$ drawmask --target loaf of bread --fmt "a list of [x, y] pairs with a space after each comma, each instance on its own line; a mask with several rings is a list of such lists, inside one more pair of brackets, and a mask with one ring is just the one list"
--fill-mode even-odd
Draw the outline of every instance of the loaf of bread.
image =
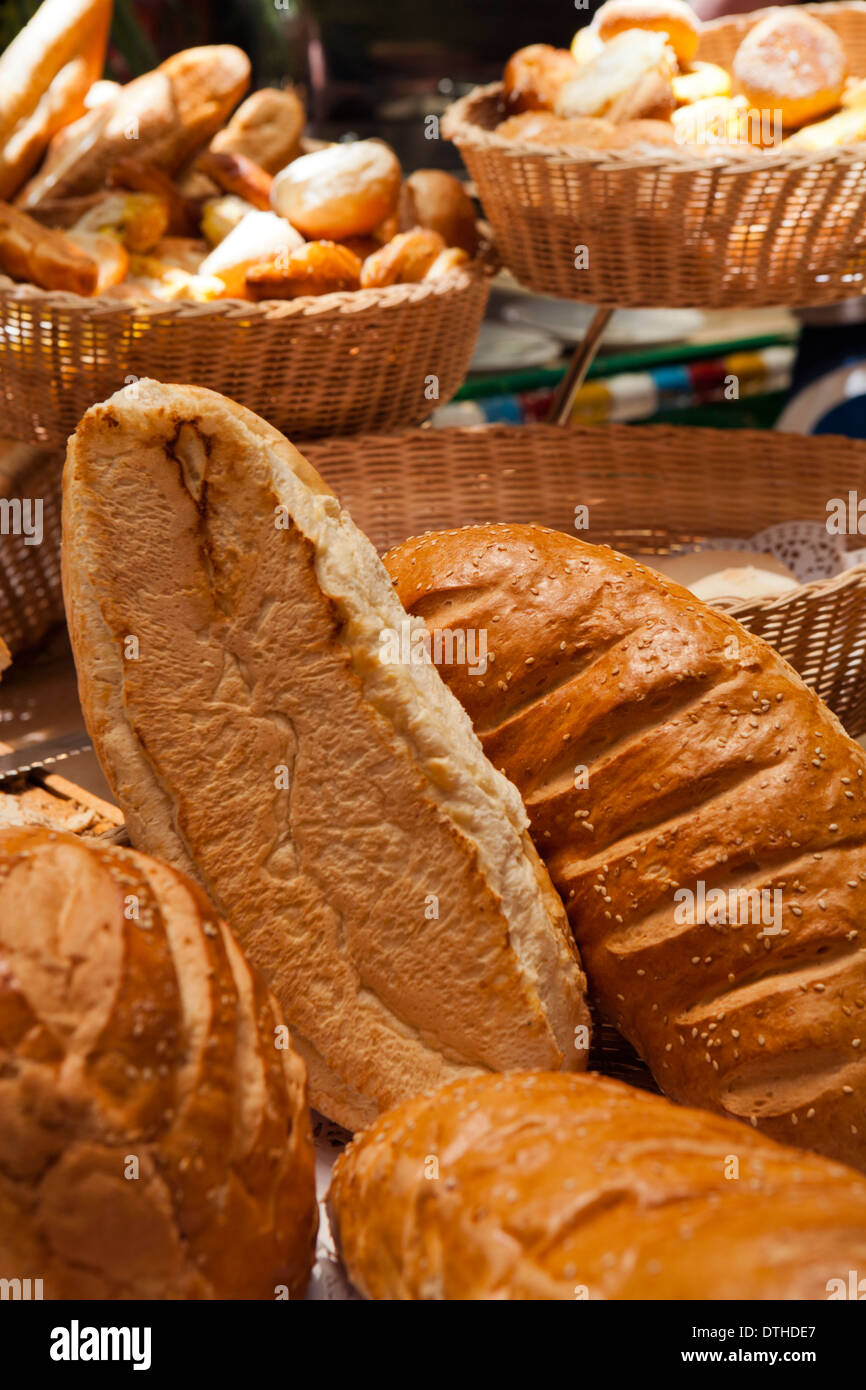
[[585, 1065], [587, 1036], [583, 979], [561, 904], [528, 837], [525, 812], [516, 790], [487, 763], [467, 718], [431, 663], [417, 660], [423, 625], [411, 626], [376, 555], [311, 466], [269, 424], [212, 391], [142, 381], [88, 411], [70, 443], [64, 478], [64, 592], [87, 726], [136, 845], [195, 875], [275, 990], [309, 1070], [313, 1103], [351, 1129], [425, 1087], [477, 1070], [578, 1068]]
[[122, 87], [113, 98], [91, 110], [54, 137], [38, 173], [22, 188], [18, 201], [28, 209], [38, 209], [44, 201], [88, 193], [104, 185], [115, 162], [131, 153], [167, 172], [174, 172], [218, 130], [249, 86], [250, 62], [241, 50], [231, 45], [213, 45], [186, 50], [171, 56], [158, 67]]
[[622, 555], [540, 527], [496, 525], [429, 536], [400, 546], [385, 559], [403, 604], [435, 628], [468, 628], [487, 633], [489, 663], [483, 675], [452, 665], [442, 673], [467, 709], [491, 761], [519, 787], [530, 815], [533, 835], [566, 905], [591, 986], [610, 1020], [637, 1047], [668, 1096], [750, 1121], [773, 1136], [863, 1167], [866, 1158], [866, 754], [778, 654], [731, 619]]
[[9, 199], [34, 170], [55, 133], [84, 114], [87, 92], [102, 74], [112, 10], [111, 0], [44, 0], [37, 11], [0, 56], [0, 198]]
[[0, 1271], [5, 1277], [38, 1275], [51, 1299], [192, 1299], [301, 1297], [309, 1274], [317, 1225], [313, 1153], [303, 1065], [292, 1049], [275, 1002], [199, 889], [176, 871], [128, 849], [94, 846], [66, 833], [36, 828], [0, 829]]
[[848, 1284], [850, 1272], [866, 1262], [866, 1180], [840, 1165], [774, 1143], [740, 1126], [594, 1076], [520, 1074], [466, 1079], [414, 1099], [382, 1117], [338, 1158], [328, 1202], [337, 1243], [351, 1280], [368, 1298], [395, 1300], [824, 1300]]

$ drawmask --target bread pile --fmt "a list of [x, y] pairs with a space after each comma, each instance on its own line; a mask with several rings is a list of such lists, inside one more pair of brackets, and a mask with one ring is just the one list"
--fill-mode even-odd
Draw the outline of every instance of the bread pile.
[[795, 6], [767, 10], [741, 41], [729, 70], [697, 58], [703, 25], [685, 0], [606, 0], [589, 26], [577, 32], [570, 52], [539, 43], [516, 52], [503, 73], [505, 118], [495, 129], [506, 138], [543, 146], [678, 153], [692, 157], [751, 156], [770, 146], [814, 151], [866, 139], [866, 82], [852, 78], [841, 42], [828, 24]]
[[277, 1005], [199, 889], [175, 870], [128, 849], [96, 847], [66, 833], [38, 828], [3, 828], [0, 839], [0, 1277], [40, 1277], [46, 1299], [279, 1298], [303, 1296], [310, 1270], [317, 1223], [313, 1176], [313, 1152], [303, 1065], [292, 1049]]
[[101, 79], [111, 6], [107, 0], [46, 0], [0, 60], [0, 199], [0, 272], [45, 289], [131, 300], [289, 299], [441, 279], [472, 260], [480, 246], [473, 204], [459, 180], [439, 170], [420, 170], [404, 181], [395, 152], [378, 139], [332, 145], [304, 154], [305, 111], [299, 95], [291, 89], [262, 89], [245, 98], [251, 67], [245, 54], [228, 44], [178, 52], [153, 70], [123, 86]]

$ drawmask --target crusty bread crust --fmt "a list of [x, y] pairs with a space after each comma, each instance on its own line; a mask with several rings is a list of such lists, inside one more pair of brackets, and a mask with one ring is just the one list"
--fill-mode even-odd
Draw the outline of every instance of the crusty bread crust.
[[0, 829], [0, 1269], [5, 1276], [39, 1276], [49, 1299], [274, 1298], [279, 1285], [301, 1298], [310, 1273], [317, 1224], [313, 1151], [303, 1064], [278, 1031], [285, 1026], [275, 1002], [199, 889], [172, 869], [131, 850], [95, 845], [54, 829]]
[[[863, 1167], [866, 1158], [866, 756], [812, 691], [770, 647], [678, 586], [622, 555], [540, 527], [499, 525], [469, 528], [405, 543], [385, 559], [403, 603], [431, 625], [487, 627], [494, 659], [491, 676], [473, 677], [457, 666], [442, 671], [472, 717], [489, 757], [520, 789], [530, 814], [533, 835], [567, 906], [592, 988], [608, 1016], [640, 1051], [667, 1095], [750, 1121], [776, 1137]], [[706, 891], [762, 890], [781, 893], [780, 931], [749, 908], [746, 922], [700, 920], [700, 883]], [[690, 907], [681, 890], [693, 893], [694, 923], [683, 920]]]
[[473, 1078], [416, 1098], [380, 1119], [344, 1151], [335, 1166], [328, 1206], [338, 1246], [354, 1285], [369, 1298], [408, 1300], [715, 1300], [825, 1300], [841, 1283], [847, 1297], [850, 1269], [863, 1269], [866, 1258], [866, 1180], [846, 1168], [774, 1143], [733, 1123], [594, 1076], [536, 1074]]
[[[350, 1128], [368, 1122], [381, 1108], [466, 1071], [514, 1067], [575, 1068], [586, 1064], [575, 1030], [587, 1024], [581, 972], [562, 907], [529, 840], [525, 813], [516, 791], [486, 761], [468, 720], [432, 665], [382, 665], [379, 633], [406, 620], [381, 563], [313, 469], [277, 432], [249, 412], [210, 391], [141, 381], [88, 412], [71, 441], [64, 478], [64, 588], [86, 722], [136, 845], [194, 873], [278, 994], [309, 1069], [314, 1104]], [[138, 658], [124, 659], [127, 637], [138, 639]]]

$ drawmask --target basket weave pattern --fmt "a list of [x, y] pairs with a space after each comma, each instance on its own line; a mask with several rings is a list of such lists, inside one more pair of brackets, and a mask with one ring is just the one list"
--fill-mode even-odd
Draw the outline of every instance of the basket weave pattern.
[[[315, 442], [305, 452], [339, 495], [357, 523], [382, 552], [413, 534], [493, 521], [536, 522], [645, 558], [676, 552], [713, 537], [749, 537], [768, 526], [796, 520], [827, 522], [827, 502], [866, 485], [866, 444], [827, 436], [818, 441], [797, 435], [656, 426], [561, 427], [532, 424], [416, 431]], [[777, 600], [743, 604], [729, 611], [749, 629], [772, 644], [831, 707], [854, 737], [866, 732], [866, 564], [832, 579], [805, 585]], [[575, 533], [575, 507], [588, 507], [589, 527]], [[848, 537], [848, 548], [858, 547], [863, 537]]]
[[[791, 307], [831, 303], [863, 293], [866, 288], [866, 142], [815, 153], [769, 150], [760, 156], [708, 161], [677, 150], [673, 154], [550, 150], [500, 137], [492, 128], [502, 119], [501, 83], [478, 89], [449, 108], [442, 131], [457, 144], [493, 227], [500, 256], [520, 281], [538, 292], [615, 307], [758, 307], [783, 303]], [[866, 2], [803, 6], [834, 29], [843, 43], [853, 77], [866, 76]], [[765, 11], [706, 25], [697, 57], [729, 67], [740, 41]], [[587, 264], [575, 269], [576, 249], [585, 247]]]
[[150, 305], [37, 290], [0, 276], [0, 398], [4, 407], [3, 432], [24, 442], [63, 443], [88, 407], [141, 376], [210, 387], [245, 405], [294, 438], [377, 429], [419, 422], [454, 394], [465, 376], [487, 301], [490, 281], [483, 266], [457, 270], [441, 280], [282, 302], [223, 301]]

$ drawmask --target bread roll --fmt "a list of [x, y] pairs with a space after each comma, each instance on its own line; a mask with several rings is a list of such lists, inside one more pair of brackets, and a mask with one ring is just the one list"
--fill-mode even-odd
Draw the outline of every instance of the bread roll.
[[738, 48], [733, 61], [733, 75], [736, 83], [753, 107], [762, 111], [781, 111], [782, 126], [793, 129], [827, 114], [839, 106], [847, 74], [847, 61], [840, 39], [830, 27], [798, 7], [771, 11], [750, 30]]
[[272, 212], [251, 211], [216, 245], [198, 269], [202, 276], [216, 276], [224, 282], [226, 296], [243, 296], [246, 291], [246, 274], [255, 265], [278, 256], [286, 263], [293, 252], [303, 246], [303, 240], [298, 232], [284, 219]]
[[695, 62], [673, 77], [673, 91], [678, 104], [685, 105], [710, 98], [730, 96], [732, 91], [732, 81], [730, 73], [718, 65], [705, 62]]
[[[476, 1070], [577, 1068], [585, 1064], [583, 980], [562, 908], [526, 833], [526, 815], [516, 791], [487, 762], [464, 714], [417, 643], [376, 554], [308, 463], [277, 432], [246, 410], [207, 390], [143, 381], [88, 411], [70, 444], [64, 480], [64, 591], [87, 725], [135, 844], [194, 874], [272, 984], [309, 1071], [314, 1105], [351, 1129], [422, 1088]], [[138, 638], [140, 659], [126, 659], [129, 634]], [[414, 662], [392, 646], [413, 641]]]
[[440, 234], [448, 247], [461, 247], [470, 257], [476, 253], [479, 241], [474, 203], [460, 181], [448, 172], [436, 169], [420, 169], [412, 173], [404, 182], [400, 195], [399, 208], [400, 230], [407, 231], [419, 226]]
[[198, 157], [195, 167], [207, 177], [226, 194], [240, 198], [259, 210], [271, 211], [271, 194], [273, 179], [264, 169], [243, 155], [217, 152], [209, 148]]
[[402, 176], [399, 161], [391, 148], [376, 139], [331, 146], [293, 161], [274, 180], [272, 198], [274, 208], [308, 238], [337, 240], [371, 233], [396, 210]]
[[690, 5], [683, 0], [605, 0], [594, 16], [592, 27], [605, 44], [624, 31], [642, 30], [664, 34], [671, 46], [681, 67], [685, 67], [692, 62], [697, 51], [701, 30], [701, 22]]
[[44, 200], [90, 192], [103, 185], [113, 164], [131, 153], [167, 172], [175, 172], [222, 124], [249, 84], [250, 64], [245, 54], [231, 45], [218, 45], [190, 49], [173, 55], [154, 70], [125, 85], [115, 98], [97, 107], [56, 136], [37, 175], [23, 188], [18, 200], [26, 208], [38, 208]]
[[[618, 36], [606, 44], [598, 57], [578, 70], [577, 75], [559, 88], [554, 104], [555, 114], [566, 117], [608, 117], [612, 120], [660, 118], [670, 114], [675, 105], [672, 83], [674, 69], [673, 56], [662, 34], [632, 30]], [[635, 88], [642, 96], [636, 99]]]
[[66, 233], [44, 227], [29, 216], [6, 204], [0, 203], [0, 270], [15, 280], [29, 282], [46, 290], [59, 290], [91, 297], [97, 292], [100, 278], [99, 267], [93, 255], [80, 249]]
[[446, 248], [445, 241], [437, 232], [417, 227], [411, 231], [399, 234], [364, 261], [361, 271], [361, 287], [366, 288], [381, 287], [398, 283], [416, 283], [423, 280], [437, 258]]
[[496, 133], [507, 139], [553, 147], [573, 145], [590, 148], [606, 148], [616, 129], [612, 122], [600, 118], [590, 117], [565, 118], [546, 112], [525, 112], [508, 118], [496, 127]]
[[504, 99], [507, 112], [511, 114], [532, 110], [553, 110], [557, 94], [562, 85], [578, 75], [579, 67], [569, 51], [555, 48], [545, 44], [534, 44], [517, 51], [508, 61], [503, 75]]
[[56, 131], [83, 115], [88, 92], [102, 72], [111, 17], [111, 0], [45, 0], [0, 57], [0, 198], [9, 199], [34, 170]]
[[255, 300], [289, 299], [311, 295], [316, 296], [340, 292], [350, 292], [359, 289], [362, 266], [361, 260], [348, 247], [327, 241], [313, 241], [304, 243], [289, 255], [252, 266], [246, 273], [246, 288]]
[[866, 103], [847, 106], [825, 120], [814, 122], [793, 133], [783, 143], [785, 149], [816, 151], [866, 141]]
[[239, 106], [226, 126], [214, 135], [210, 147], [215, 153], [240, 155], [250, 159], [271, 175], [275, 175], [300, 154], [300, 141], [306, 119], [303, 103], [295, 90], [266, 88], [256, 91]]
[[337, 1159], [329, 1200], [332, 1228], [351, 1280], [366, 1297], [394, 1300], [826, 1300], [837, 1282], [866, 1261], [866, 1180], [845, 1168], [773, 1143], [743, 1127], [595, 1076], [523, 1075], [466, 1079], [412, 1100], [382, 1117]]
[[273, 1299], [282, 1284], [293, 1297], [303, 1295], [310, 1269], [317, 1222], [313, 1175], [314, 1162], [303, 1065], [290, 1046], [275, 1002], [199, 889], [175, 870], [127, 849], [94, 846], [66, 833], [32, 828], [0, 830], [0, 1264], [4, 1274], [38, 1272], [47, 1299]]
[[706, 602], [733, 598], [748, 599], [776, 597], [799, 586], [796, 576], [785, 564], [771, 555], [747, 550], [704, 550], [685, 554], [654, 558], [649, 564], [653, 569], [686, 588]]
[[540, 527], [489, 525], [408, 542], [385, 559], [403, 603], [435, 629], [443, 624], [486, 630], [493, 660], [484, 676], [444, 667], [443, 674], [472, 717], [489, 758], [521, 789], [536, 841], [566, 904], [592, 988], [606, 1015], [637, 1048], [668, 1096], [753, 1122], [772, 1136], [863, 1167], [866, 1160], [866, 754], [779, 655], [732, 620], [622, 555]]

